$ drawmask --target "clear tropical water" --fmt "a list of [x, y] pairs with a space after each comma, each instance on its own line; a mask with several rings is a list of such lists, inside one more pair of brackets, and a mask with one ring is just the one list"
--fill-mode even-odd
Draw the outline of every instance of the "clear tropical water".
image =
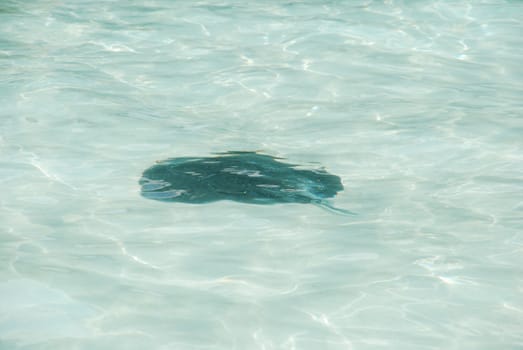
[[[0, 12], [0, 349], [522, 349], [523, 340], [523, 3], [518, 1], [200, 1], [2, 0]], [[341, 177], [346, 188], [332, 203], [358, 213], [353, 217], [338, 215], [309, 204], [260, 206], [226, 202], [198, 205], [154, 202], [140, 196], [138, 182], [141, 172], [157, 160], [182, 156], [203, 156], [231, 150], [260, 150], [298, 164], [320, 166]]]

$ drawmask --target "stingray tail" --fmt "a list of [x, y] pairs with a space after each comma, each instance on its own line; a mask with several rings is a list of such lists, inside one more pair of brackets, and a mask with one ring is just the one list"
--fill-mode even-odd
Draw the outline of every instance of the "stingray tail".
[[316, 200], [312, 201], [312, 203], [319, 207], [332, 213], [339, 214], [337, 215], [352, 216], [357, 215], [357, 214], [348, 210], [340, 208], [337, 208], [332, 205], [328, 202], [324, 200]]

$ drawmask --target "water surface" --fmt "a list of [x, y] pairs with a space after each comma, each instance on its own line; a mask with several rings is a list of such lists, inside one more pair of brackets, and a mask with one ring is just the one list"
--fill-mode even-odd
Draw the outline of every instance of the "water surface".
[[[523, 4], [516, 1], [403, 2], [399, 1], [175, 2], [164, 0], [135, 2], [51, 0], [9, 1], [0, 7], [0, 349], [18, 349], [514, 349], [523, 348], [523, 175], [523, 65]], [[224, 201], [195, 206], [149, 201], [140, 196], [139, 177], [156, 160], [228, 151], [257, 149], [295, 164], [318, 164], [341, 177], [345, 190], [336, 197], [336, 205], [359, 213], [356, 217], [337, 216], [307, 204], [260, 206]]]

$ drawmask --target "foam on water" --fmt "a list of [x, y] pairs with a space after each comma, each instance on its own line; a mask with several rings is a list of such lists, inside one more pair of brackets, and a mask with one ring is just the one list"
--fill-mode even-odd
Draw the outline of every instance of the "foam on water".
[[[1, 349], [409, 349], [515, 349], [523, 347], [523, 119], [523, 22], [523, 4], [516, 1], [403, 2], [399, 1], [233, 1], [211, 2], [51, 0], [22, 1], [8, 0], [0, 4], [0, 344]], [[159, 159], [210, 154], [229, 150], [260, 150], [295, 164], [320, 164], [342, 178], [345, 191], [336, 196], [336, 207], [352, 209], [358, 216], [333, 215], [314, 206], [295, 204], [260, 206], [224, 201], [196, 206], [142, 199], [137, 183], [143, 169]]]

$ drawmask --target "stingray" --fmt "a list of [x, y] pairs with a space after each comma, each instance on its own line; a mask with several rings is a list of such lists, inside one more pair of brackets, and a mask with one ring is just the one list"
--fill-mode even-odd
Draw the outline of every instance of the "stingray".
[[284, 163], [278, 158], [256, 152], [226, 152], [210, 157], [188, 157], [172, 158], [160, 161], [144, 171], [139, 182], [141, 186], [141, 195], [146, 198], [162, 201], [201, 204], [224, 200], [229, 200], [252, 204], [305, 203], [314, 204], [331, 211], [344, 214], [353, 214], [346, 210], [333, 207], [328, 200], [344, 189], [339, 177], [331, 174], [322, 169], [300, 169], [297, 165]]

